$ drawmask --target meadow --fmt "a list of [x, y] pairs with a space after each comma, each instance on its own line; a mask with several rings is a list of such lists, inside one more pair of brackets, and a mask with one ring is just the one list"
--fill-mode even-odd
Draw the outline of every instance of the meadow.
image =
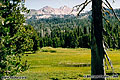
[[[41, 49], [40, 50], [33, 54], [28, 54], [30, 53], [24, 55], [23, 59], [28, 61], [28, 64], [30, 64], [30, 66], [28, 70], [24, 72], [22, 72], [16, 75], [17, 76], [24, 76], [27, 78], [23, 80], [90, 80], [90, 78], [87, 78], [84, 76], [92, 74], [91, 73], [91, 69], [90, 65], [91, 61], [91, 50], [86, 48], [74, 48], [76, 49], [70, 48], [57, 48], [45, 47]], [[120, 51], [118, 50], [113, 50], [111, 51], [107, 51], [108, 54], [113, 64], [115, 74], [116, 73], [120, 73]], [[112, 78], [112, 70], [109, 65], [108, 67], [109, 67], [108, 71], [105, 66], [106, 73], [110, 75], [110, 77], [106, 79], [108, 80], [120, 80], [120, 76], [116, 78]]]

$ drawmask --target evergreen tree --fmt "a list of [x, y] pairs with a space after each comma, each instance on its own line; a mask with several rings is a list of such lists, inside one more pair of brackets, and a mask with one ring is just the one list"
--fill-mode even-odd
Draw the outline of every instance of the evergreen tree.
[[[35, 33], [32, 28], [32, 27], [23, 25], [25, 22], [24, 15], [20, 13], [28, 12], [28, 11], [24, 6], [24, 1], [22, 0], [3, 0], [1, 1], [0, 2], [0, 33], [0, 80], [2, 76], [12, 76], [27, 69], [28, 69], [27, 61], [21, 61], [21, 58], [25, 51], [32, 50], [36, 50], [35, 47], [37, 43], [35, 40], [36, 40]], [[34, 32], [35, 34], [33, 34]]]

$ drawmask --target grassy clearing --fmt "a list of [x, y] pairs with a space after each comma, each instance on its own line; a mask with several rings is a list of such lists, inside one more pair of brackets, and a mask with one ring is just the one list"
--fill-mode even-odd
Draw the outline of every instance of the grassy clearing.
[[[25, 76], [28, 78], [24, 80], [90, 80], [90, 78], [85, 78], [82, 76], [86, 75], [90, 75], [91, 71], [90, 72], [91, 53], [90, 55], [91, 51], [90, 49], [79, 48], [73, 49], [62, 48], [58, 48], [44, 47], [46, 48], [42, 48], [39, 52], [38, 50], [35, 54], [26, 54], [29, 56], [26, 56], [22, 59], [27, 60], [28, 60], [28, 63], [31, 64], [30, 67], [30, 69], [24, 72], [17, 75], [18, 76]], [[119, 73], [120, 71], [120, 51], [114, 50], [116, 51], [108, 51], [109, 54], [108, 54], [112, 61], [113, 65], [114, 69], [115, 67], [115, 72]], [[112, 72], [111, 71], [111, 69], [105, 71], [108, 73]], [[113, 79], [111, 80], [120, 80], [117, 78]]]

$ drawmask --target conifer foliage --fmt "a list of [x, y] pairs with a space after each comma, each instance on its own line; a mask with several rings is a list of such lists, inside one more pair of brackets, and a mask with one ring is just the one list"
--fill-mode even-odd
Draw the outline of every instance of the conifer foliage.
[[27, 61], [22, 61], [21, 58], [25, 51], [34, 50], [38, 50], [36, 49], [37, 45], [37, 42], [35, 42], [37, 38], [35, 34], [37, 34], [36, 33], [32, 27], [24, 24], [25, 22], [24, 14], [22, 13], [29, 12], [25, 6], [24, 8], [24, 1], [22, 0], [1, 0], [0, 3], [0, 80], [2, 76], [12, 76], [18, 73], [19, 72], [24, 71], [28, 69]]

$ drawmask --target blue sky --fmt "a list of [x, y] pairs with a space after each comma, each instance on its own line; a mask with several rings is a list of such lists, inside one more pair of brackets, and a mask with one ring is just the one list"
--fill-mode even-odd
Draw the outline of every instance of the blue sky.
[[[37, 10], [45, 6], [49, 6], [54, 8], [58, 8], [65, 5], [72, 8], [72, 7], [85, 1], [86, 0], [26, 0], [26, 4], [25, 2], [27, 8], [28, 6], [28, 9], [36, 9]], [[115, 0], [115, 3], [112, 3], [113, 0], [107, 0], [110, 1], [112, 6], [114, 7], [112, 8], [120, 8], [120, 0]], [[88, 10], [91, 8], [91, 5], [90, 5], [85, 9]]]

